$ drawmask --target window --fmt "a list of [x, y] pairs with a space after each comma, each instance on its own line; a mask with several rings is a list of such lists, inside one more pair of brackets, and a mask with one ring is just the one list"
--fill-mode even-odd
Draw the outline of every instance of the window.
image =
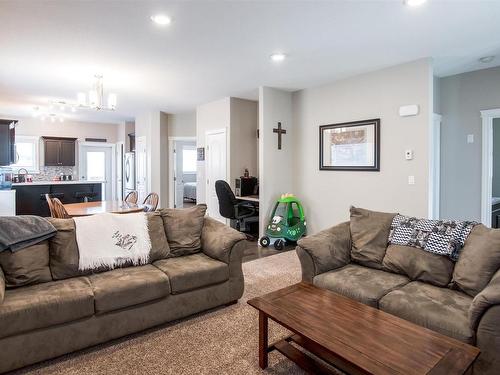
[[183, 164], [183, 172], [186, 173], [191, 173], [196, 172], [196, 168], [197, 154], [196, 149], [192, 148], [183, 148], [182, 152], [183, 154], [183, 160], [182, 158]]
[[39, 173], [39, 138], [35, 136], [28, 136], [16, 135], [15, 139], [16, 157], [16, 163], [12, 165], [12, 167], [15, 174], [19, 169], [24, 168], [28, 170], [28, 173]]
[[87, 181], [106, 181], [106, 176], [105, 171], [106, 163], [105, 152], [99, 151], [89, 151], [86, 153], [87, 159]]

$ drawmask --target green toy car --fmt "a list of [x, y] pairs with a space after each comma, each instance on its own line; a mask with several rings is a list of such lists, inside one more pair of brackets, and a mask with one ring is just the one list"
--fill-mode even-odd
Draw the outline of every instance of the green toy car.
[[259, 242], [262, 247], [268, 247], [271, 243], [274, 239], [274, 248], [281, 251], [284, 247], [286, 242], [295, 242], [301, 238], [306, 232], [306, 222], [303, 207], [299, 200], [291, 194], [283, 194], [277, 202], [273, 210], [271, 220], [266, 228], [265, 235], [260, 238]]

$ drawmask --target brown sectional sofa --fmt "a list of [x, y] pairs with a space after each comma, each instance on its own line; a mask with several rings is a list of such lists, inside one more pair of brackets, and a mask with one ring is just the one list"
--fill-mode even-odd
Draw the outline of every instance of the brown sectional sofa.
[[474, 366], [474, 373], [492, 375], [500, 373], [500, 230], [489, 229], [481, 225], [475, 226], [464, 245], [457, 263], [447, 257], [430, 253], [416, 247], [387, 245], [390, 224], [395, 214], [382, 213], [352, 208], [350, 222], [343, 223], [300, 240], [296, 249], [302, 268], [302, 280], [323, 288], [328, 289], [454, 338], [478, 346], [482, 352]]
[[[51, 220], [58, 231], [55, 237], [37, 245], [37, 249], [27, 248], [14, 253], [0, 252], [0, 373], [18, 368], [117, 338], [205, 310], [237, 301], [243, 295], [244, 283], [241, 263], [246, 240], [243, 235], [210, 218], [204, 218], [197, 207], [187, 216], [198, 215], [199, 231], [198, 238], [191, 222], [186, 228], [182, 219], [168, 217], [172, 212], [148, 214], [150, 235], [152, 243], [151, 264], [114, 269], [84, 274], [78, 271], [78, 259], [73, 220]], [[177, 228], [170, 242], [166, 235], [168, 224], [173, 222]], [[175, 243], [176, 236], [183, 239], [193, 236], [191, 240], [181, 245]], [[166, 225], [163, 231], [162, 219]]]

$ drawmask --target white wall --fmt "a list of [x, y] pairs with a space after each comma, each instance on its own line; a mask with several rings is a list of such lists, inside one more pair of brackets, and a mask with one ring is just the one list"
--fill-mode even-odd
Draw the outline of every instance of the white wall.
[[[205, 147], [205, 141], [206, 132], [212, 130], [225, 129], [229, 134], [230, 120], [230, 97], [226, 98], [198, 106], [196, 112], [196, 139], [197, 147]], [[198, 162], [197, 169], [197, 203], [206, 203], [206, 186], [205, 165], [205, 161]], [[227, 151], [227, 176], [230, 176], [230, 142], [228, 142]]]
[[[500, 108], [500, 67], [496, 67], [442, 78], [439, 81], [439, 92], [440, 112], [442, 116], [441, 137], [441, 217], [452, 219], [481, 220], [481, 154], [482, 146], [481, 137], [482, 136], [480, 110]], [[473, 134], [475, 143], [467, 143], [467, 134]]]
[[[260, 131], [259, 144], [259, 231], [262, 236], [264, 228], [268, 221], [271, 211], [280, 195], [288, 192], [297, 193], [294, 181], [294, 174], [300, 172], [300, 169], [296, 169], [294, 163], [294, 144], [298, 129], [292, 124], [292, 93], [267, 87], [259, 87], [259, 127]], [[287, 132], [282, 137], [282, 149], [278, 151], [277, 134], [273, 133], [273, 128], [276, 128], [278, 121]]]
[[85, 140], [85, 138], [106, 138], [109, 143], [115, 143], [118, 139], [118, 132], [119, 124], [111, 123], [97, 123], [70, 121], [66, 120], [62, 123], [59, 122], [43, 121], [37, 118], [20, 118], [16, 128], [16, 134], [21, 135], [42, 136], [72, 137], [81, 140]]
[[156, 192], [160, 197], [159, 207], [168, 207], [168, 196], [169, 192], [168, 185], [168, 115], [159, 111], [152, 111], [140, 115], [136, 117], [135, 126], [136, 137], [146, 136], [147, 150], [147, 192]]
[[257, 137], [258, 119], [258, 102], [254, 101], [236, 98], [230, 98], [230, 153], [230, 174], [228, 181], [233, 189], [235, 188], [235, 179], [243, 175], [245, 168], [249, 170], [250, 176], [258, 176], [258, 141]]
[[169, 137], [196, 137], [196, 110], [191, 112], [176, 114], [168, 114]]
[[[293, 94], [293, 126], [295, 146], [292, 175], [294, 190], [305, 206], [309, 234], [349, 219], [349, 205], [371, 209], [427, 217], [428, 201], [428, 139], [432, 110], [432, 67], [428, 58], [347, 79], [325, 86], [298, 91]], [[381, 145], [380, 172], [323, 171], [319, 171], [319, 126], [324, 125], [373, 118], [381, 118]], [[398, 114], [399, 105], [418, 104], [421, 110], [418, 116], [402, 118]], [[405, 160], [404, 151], [410, 148], [414, 150], [414, 161]], [[408, 175], [415, 176], [416, 185], [408, 185]], [[263, 189], [269, 185], [263, 181]], [[268, 162], [268, 158], [260, 164]]]

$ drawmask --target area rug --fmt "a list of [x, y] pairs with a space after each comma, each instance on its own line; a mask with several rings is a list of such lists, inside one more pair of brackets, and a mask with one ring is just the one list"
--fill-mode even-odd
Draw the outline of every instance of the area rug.
[[[20, 370], [15, 374], [115, 374], [119, 375], [138, 374], [170, 374], [174, 375], [229, 374], [305, 374], [296, 365], [277, 352], [270, 353], [269, 368], [264, 371], [258, 367], [258, 312], [245, 302], [249, 299], [273, 291], [300, 281], [301, 275], [300, 265], [295, 250], [243, 263], [245, 278], [245, 293], [238, 303], [229, 307], [219, 308], [117, 340]], [[286, 330], [270, 321], [269, 341], [273, 342], [289, 334]]]

